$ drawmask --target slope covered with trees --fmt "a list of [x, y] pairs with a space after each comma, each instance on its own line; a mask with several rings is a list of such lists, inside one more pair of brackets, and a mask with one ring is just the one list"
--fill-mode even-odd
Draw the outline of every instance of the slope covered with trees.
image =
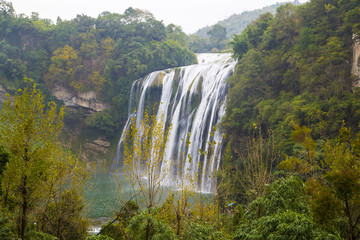
[[[360, 161], [358, 153], [359, 125], [359, 90], [357, 86], [358, 77], [351, 74], [355, 42], [359, 36], [360, 10], [358, 1], [327, 1], [313, 0], [298, 7], [291, 4], [283, 5], [277, 9], [276, 16], [269, 13], [264, 14], [254, 21], [239, 35], [234, 36], [231, 43], [238, 62], [235, 73], [229, 81], [229, 91], [226, 116], [222, 125], [227, 135], [227, 149], [218, 178], [220, 202], [225, 202], [231, 199], [242, 203], [246, 210], [234, 235], [235, 239], [287, 239], [291, 236], [295, 239], [359, 239], [359, 206], [360, 201], [359, 188], [360, 181], [358, 172]], [[298, 196], [290, 196], [292, 189], [296, 189]], [[281, 201], [293, 199], [287, 203]]]
[[234, 34], [239, 34], [246, 28], [248, 24], [255, 20], [262, 14], [269, 12], [275, 15], [277, 7], [278, 8], [283, 3], [277, 3], [275, 4], [251, 11], [245, 11], [239, 14], [234, 14], [227, 18], [223, 20], [219, 21], [215, 24], [211, 26], [204, 27], [198, 30], [193, 34], [195, 35], [204, 38], [208, 37], [208, 36], [207, 32], [212, 29], [211, 28], [217, 24], [218, 24], [225, 27], [227, 31], [227, 38], [229, 38]]
[[[234, 14], [227, 18], [211, 26], [207, 26], [198, 30], [198, 31], [193, 34], [189, 36], [189, 46], [192, 51], [197, 52], [206, 52], [222, 50], [228, 48], [228, 44], [229, 40], [233, 34], [239, 34], [246, 28], [248, 24], [257, 19], [260, 15], [268, 12], [274, 15], [276, 13], [276, 9], [283, 3], [277, 3], [272, 5], [251, 11], [246, 11], [239, 14]], [[221, 39], [217, 38], [214, 39], [214, 36], [221, 36]], [[297, 0], [292, 3], [297, 5]]]
[[230, 81], [229, 97], [227, 114], [224, 126], [235, 142], [242, 136], [247, 135], [252, 131], [254, 123], [264, 131], [275, 130], [289, 140], [290, 132], [296, 124], [303, 125], [313, 129], [312, 135], [317, 139], [324, 139], [335, 136], [344, 121], [356, 130], [359, 122], [358, 107], [358, 90], [355, 86], [355, 77], [351, 75], [353, 52], [353, 36], [359, 36], [359, 9], [356, 1], [331, 1], [327, 3], [314, 0], [309, 3], [296, 7], [290, 4], [279, 7], [275, 16], [269, 13], [263, 15], [251, 24], [239, 35], [234, 36], [232, 43], [234, 50], [234, 55], [239, 61], [236, 72]]
[[83, 114], [84, 110], [76, 111], [69, 108], [65, 116], [65, 123], [69, 126], [82, 118], [82, 126], [86, 124], [87, 129], [92, 129], [92, 135], [102, 135], [111, 140], [121, 127], [127, 117], [127, 107], [132, 81], [144, 76], [153, 71], [161, 69], [192, 64], [196, 62], [196, 57], [186, 46], [185, 35], [179, 27], [172, 25], [165, 26], [162, 22], [157, 20], [148, 12], [131, 8], [127, 9], [123, 14], [103, 12], [96, 19], [85, 15], [77, 15], [76, 19], [62, 21], [59, 17], [56, 24], [47, 19], [41, 19], [37, 13], [33, 13], [30, 17], [16, 13], [10, 2], [0, 1], [0, 83], [8, 92], [13, 94], [18, 88], [22, 86], [24, 77], [33, 79], [42, 91], [47, 94], [49, 101], [51, 90], [55, 87], [60, 86], [75, 95], [92, 91], [96, 96], [97, 100], [104, 102], [109, 108], [103, 111], [92, 114]]

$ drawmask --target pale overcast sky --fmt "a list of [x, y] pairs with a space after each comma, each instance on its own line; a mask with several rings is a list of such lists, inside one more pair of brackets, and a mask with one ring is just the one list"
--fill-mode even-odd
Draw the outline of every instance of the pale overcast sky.
[[[24, 13], [29, 16], [34, 12], [38, 12], [41, 18], [48, 18], [56, 22], [58, 15], [64, 20], [69, 20], [75, 18], [77, 14], [84, 14], [95, 18], [101, 13], [105, 11], [123, 13], [129, 7], [144, 9], [149, 11], [154, 14], [155, 18], [159, 20], [163, 20], [166, 25], [172, 23], [181, 26], [185, 33], [193, 33], [200, 28], [213, 24], [230, 16], [235, 13], [240, 13], [247, 10], [253, 10], [279, 2], [288, 2], [288, 0], [175, 0], [105, 0], [23, 0], [6, 0], [13, 3], [16, 13]], [[306, 2], [306, 0], [300, 0], [300, 2]]]

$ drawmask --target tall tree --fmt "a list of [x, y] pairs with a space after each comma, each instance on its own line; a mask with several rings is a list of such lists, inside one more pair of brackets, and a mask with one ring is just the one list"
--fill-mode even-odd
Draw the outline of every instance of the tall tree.
[[58, 140], [63, 124], [62, 120], [64, 112], [62, 107], [58, 113], [56, 104], [51, 102], [46, 106], [44, 102], [44, 97], [34, 84], [29, 81], [23, 90], [18, 90], [12, 102], [9, 95], [0, 113], [0, 126], [1, 144], [10, 155], [10, 160], [4, 174], [4, 178], [2, 184], [2, 188], [6, 196], [14, 201], [17, 209], [14, 215], [17, 219], [18, 234], [23, 240], [25, 235], [30, 213], [36, 209], [40, 204], [46, 194], [48, 179], [51, 178], [54, 160], [56, 159], [53, 155], [60, 144]]
[[164, 131], [162, 122], [157, 120], [155, 115], [150, 117], [146, 111], [143, 118], [138, 124], [136, 124], [137, 120], [133, 119], [133, 123], [129, 131], [126, 135], [124, 157], [124, 170], [125, 176], [130, 182], [134, 188], [138, 188], [143, 196], [144, 204], [147, 209], [155, 206], [159, 203], [161, 190], [160, 185], [161, 183], [168, 173], [161, 172], [161, 164], [163, 160], [166, 144], [168, 140], [168, 130]]
[[[149, 215], [151, 213], [152, 209], [158, 205], [161, 199], [162, 193], [162, 189], [161, 184], [164, 178], [170, 173], [161, 169], [161, 165], [164, 164], [163, 159], [168, 138], [168, 130], [163, 130], [163, 121], [156, 119], [156, 114], [150, 117], [146, 111], [142, 119], [136, 124], [137, 120], [133, 119], [133, 123], [126, 136], [125, 143], [124, 157], [123, 161], [124, 169], [124, 175], [135, 191], [139, 192]], [[146, 218], [146, 233], [145, 238], [146, 240], [150, 239], [152, 224], [150, 219]]]

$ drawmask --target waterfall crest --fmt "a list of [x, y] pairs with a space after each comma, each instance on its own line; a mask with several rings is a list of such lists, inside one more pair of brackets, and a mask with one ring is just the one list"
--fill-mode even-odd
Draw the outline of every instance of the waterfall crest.
[[164, 185], [176, 186], [180, 179], [195, 178], [197, 190], [204, 192], [213, 192], [215, 184], [214, 172], [218, 169], [220, 160], [223, 136], [220, 130], [215, 128], [225, 113], [225, 101], [227, 93], [227, 80], [233, 73], [236, 62], [231, 58], [231, 54], [207, 54], [197, 54], [199, 64], [153, 72], [142, 79], [136, 80], [133, 84], [131, 91], [129, 111], [129, 118], [125, 126], [117, 148], [112, 167], [114, 171], [122, 166], [122, 143], [125, 132], [129, 129], [131, 119], [135, 117], [137, 126], [141, 122], [146, 108], [157, 104], [156, 112], [158, 121], [164, 122], [164, 128], [171, 126], [169, 138], [160, 171], [168, 173], [163, 180]]

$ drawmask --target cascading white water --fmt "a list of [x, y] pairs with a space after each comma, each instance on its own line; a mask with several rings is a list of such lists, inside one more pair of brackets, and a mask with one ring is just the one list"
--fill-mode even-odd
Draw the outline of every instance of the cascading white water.
[[144, 78], [134, 82], [131, 93], [129, 117], [118, 145], [112, 168], [117, 170], [122, 164], [121, 148], [124, 135], [129, 127], [131, 118], [136, 116], [136, 122], [138, 126], [143, 118], [146, 106], [158, 102], [157, 113], [157, 120], [164, 123], [163, 129], [171, 125], [170, 134], [161, 168], [161, 172], [169, 173], [164, 177], [163, 184], [175, 186], [180, 179], [195, 179], [197, 183], [197, 189], [202, 192], [212, 192], [215, 184], [214, 172], [218, 169], [221, 154], [222, 142], [222, 133], [214, 129], [225, 113], [225, 100], [227, 93], [227, 85], [226, 81], [233, 73], [236, 62], [232, 59], [230, 54], [197, 54], [199, 64], [184, 67], [154, 72]]

